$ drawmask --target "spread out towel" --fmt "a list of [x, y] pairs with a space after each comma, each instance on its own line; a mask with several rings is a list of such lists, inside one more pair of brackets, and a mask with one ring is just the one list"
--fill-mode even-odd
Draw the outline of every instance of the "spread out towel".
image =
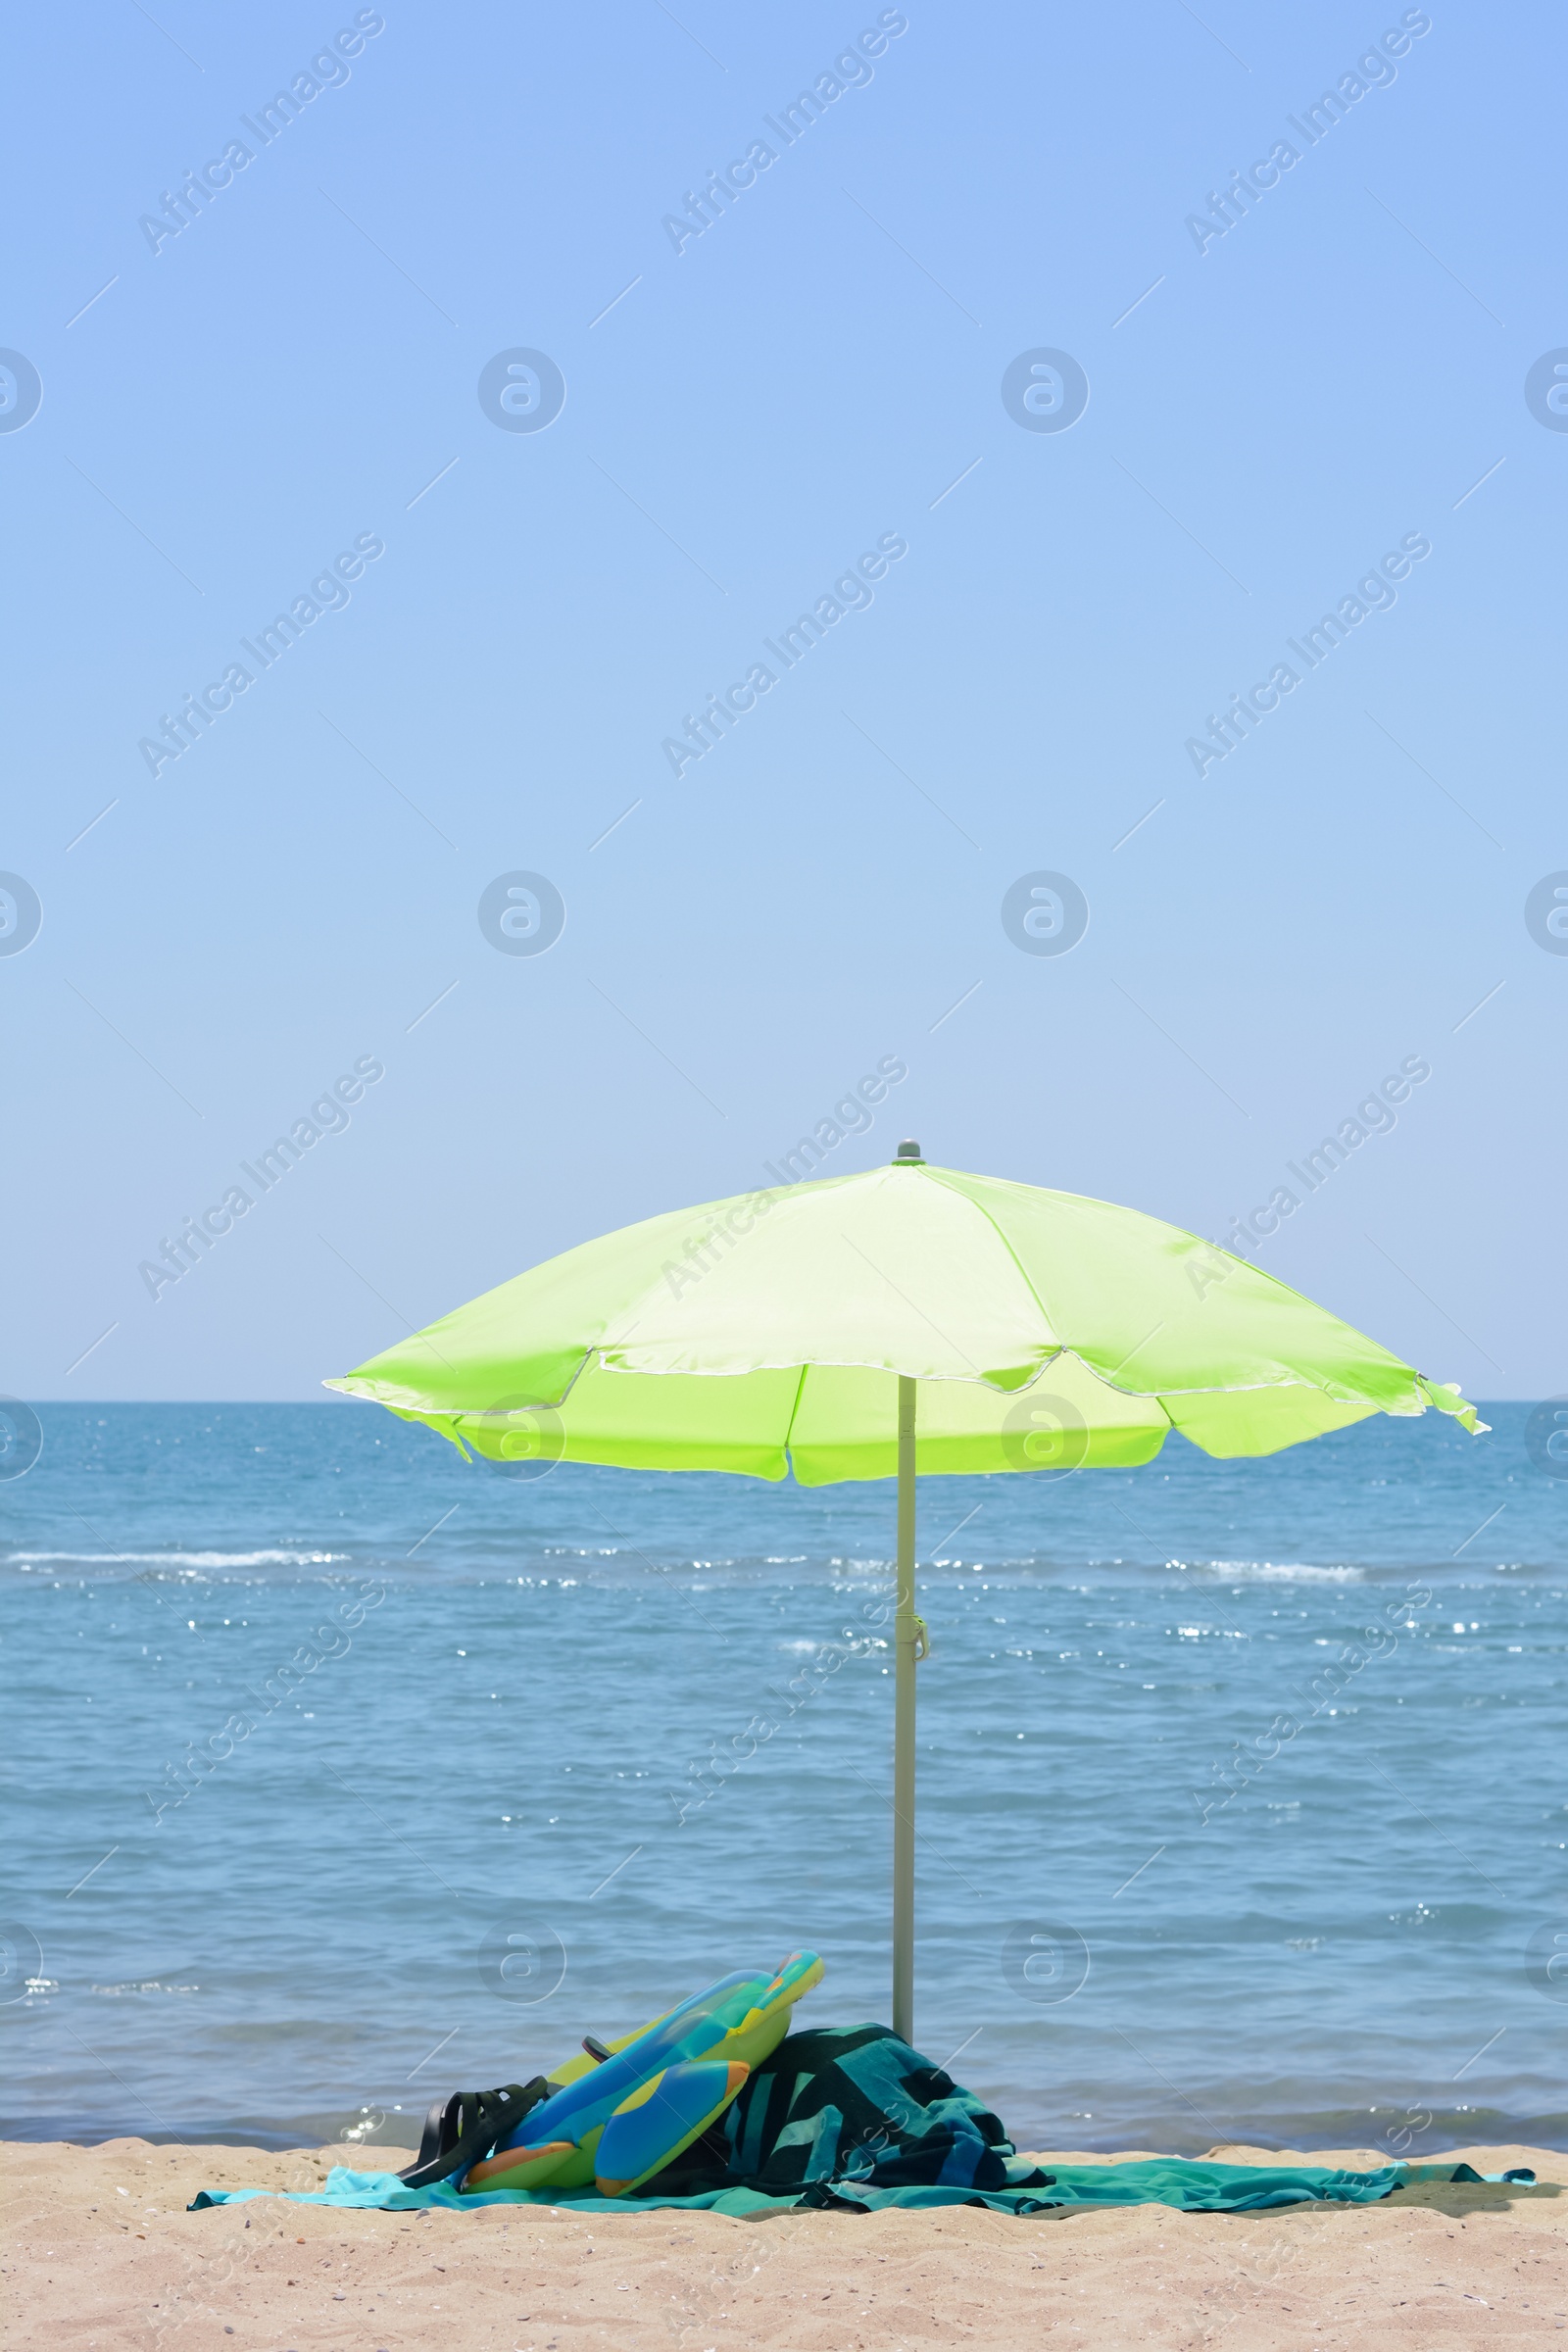
[[[720, 2121], [638, 2195], [609, 2198], [594, 2192], [490, 2190], [462, 2195], [450, 2181], [412, 2191], [393, 2174], [333, 2168], [322, 2190], [296, 2195], [293, 2201], [394, 2210], [506, 2204], [602, 2212], [685, 2208], [743, 2216], [808, 2207], [846, 2212], [969, 2204], [1026, 2216], [1055, 2208], [1159, 2203], [1191, 2211], [1250, 2211], [1312, 2201], [1372, 2202], [1414, 2182], [1482, 2180], [1465, 2164], [1391, 2164], [1365, 2173], [1323, 2167], [1237, 2165], [1168, 2158], [1109, 2165], [1041, 2165], [1016, 2153], [998, 2117], [927, 2059], [878, 2025], [790, 2034], [752, 2076]], [[190, 2210], [277, 2192], [249, 2189], [198, 2193]], [[1517, 2172], [1488, 2177], [1529, 2186], [1535, 2175]]]

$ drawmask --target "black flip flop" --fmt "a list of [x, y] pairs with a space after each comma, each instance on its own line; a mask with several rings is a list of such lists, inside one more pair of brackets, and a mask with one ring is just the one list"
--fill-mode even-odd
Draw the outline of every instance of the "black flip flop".
[[512, 2083], [490, 2090], [454, 2093], [445, 2100], [437, 2099], [428, 2110], [416, 2162], [395, 2177], [412, 2189], [432, 2185], [485, 2159], [516, 2129], [527, 2113], [560, 2087], [541, 2076], [526, 2084]]

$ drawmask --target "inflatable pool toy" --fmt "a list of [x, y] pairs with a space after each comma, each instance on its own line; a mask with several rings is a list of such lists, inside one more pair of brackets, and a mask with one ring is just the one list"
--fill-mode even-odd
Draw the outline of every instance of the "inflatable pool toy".
[[604, 2196], [626, 2195], [668, 2165], [724, 2112], [754, 2070], [784, 2039], [794, 2004], [822, 1978], [822, 1961], [814, 1954], [797, 1951], [773, 1974], [747, 1970], [730, 1975], [631, 2034], [607, 2044], [587, 2035], [581, 2054], [528, 2084], [508, 2084], [495, 2091], [458, 2094], [430, 2108], [418, 2158], [401, 2177], [410, 2187], [450, 2180], [462, 2189], [577, 2189], [593, 2183]]
[[594, 2181], [602, 2195], [627, 2194], [674, 2159], [731, 2103], [752, 2071], [785, 2036], [794, 2003], [821, 1978], [822, 1962], [812, 1953], [795, 1953], [773, 1975], [748, 1970], [728, 1976], [638, 2032], [608, 2045], [591, 2045], [552, 2076], [546, 2096], [522, 2118], [489, 2159], [470, 2167], [462, 2184], [466, 2187], [580, 2187]]

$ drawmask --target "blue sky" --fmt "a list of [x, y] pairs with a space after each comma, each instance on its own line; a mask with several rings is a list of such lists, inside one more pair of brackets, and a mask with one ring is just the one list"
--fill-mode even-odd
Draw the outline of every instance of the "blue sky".
[[[520, 1267], [626, 1219], [749, 1188], [883, 1058], [908, 1071], [824, 1169], [866, 1166], [912, 1132], [933, 1159], [1123, 1200], [1221, 1240], [1348, 1120], [1366, 1138], [1254, 1248], [1260, 1262], [1471, 1395], [1537, 1396], [1560, 1388], [1563, 957], [1530, 935], [1526, 897], [1568, 859], [1561, 783], [1564, 434], [1525, 377], [1568, 337], [1554, 231], [1560, 24], [1546, 10], [1265, 9], [1158, 0], [1126, 12], [662, 6], [223, 10], [114, 0], [91, 23], [41, 11], [10, 27], [6, 174], [14, 253], [0, 341], [41, 379], [38, 411], [0, 441], [11, 568], [4, 868], [37, 894], [41, 929], [0, 963], [12, 1139], [3, 1388], [26, 1397], [295, 1397]], [[1022, 953], [1002, 921], [1006, 892], [1041, 871], [1071, 878], [1090, 919], [1068, 954]], [[477, 919], [486, 888], [514, 872], [545, 876], [565, 913], [547, 953], [498, 953]], [[1066, 353], [1090, 390], [1065, 430], [1026, 430], [1003, 400], [1005, 371], [1033, 351]], [[544, 354], [566, 390], [542, 430], [502, 429], [478, 390], [514, 351]], [[382, 1071], [269, 1192], [241, 1173], [360, 1063]], [[254, 1203], [155, 1299], [139, 1267], [236, 1186]], [[700, 760], [662, 747], [759, 663], [775, 677]], [[1222, 760], [1187, 747], [1281, 663], [1299, 674]], [[230, 697], [176, 759], [140, 749], [209, 684]], [[1375, 1133], [1355, 1108], [1412, 1060], [1429, 1069]], [[687, 199], [734, 163], [728, 205], [694, 234]], [[174, 234], [164, 199], [211, 163], [206, 201]], [[821, 633], [788, 667], [766, 650], [804, 612]], [[2, 360], [0, 426], [27, 408], [27, 372]], [[1328, 613], [1343, 635], [1312, 666], [1289, 649]], [[281, 612], [298, 632], [265, 666], [246, 648]], [[1210, 200], [1260, 164], [1227, 224]]]

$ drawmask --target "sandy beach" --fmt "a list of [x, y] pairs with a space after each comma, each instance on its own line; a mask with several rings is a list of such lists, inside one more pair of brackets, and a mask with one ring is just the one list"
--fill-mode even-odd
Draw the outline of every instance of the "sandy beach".
[[[1019, 2219], [972, 2208], [858, 2217], [798, 2212], [755, 2224], [699, 2212], [581, 2218], [558, 2210], [401, 2214], [265, 2203], [186, 2212], [200, 2187], [316, 2188], [344, 2148], [275, 2154], [245, 2147], [172, 2147], [125, 2137], [97, 2145], [5, 2143], [7, 2342], [145, 2352], [390, 2351], [460, 2344], [465, 2352], [571, 2352], [597, 2346], [716, 2352], [757, 2344], [789, 2352], [848, 2352], [855, 2346], [1092, 2347], [1234, 2345], [1248, 2352], [1322, 2352], [1387, 2343], [1426, 2352], [1534, 2344], [1568, 2327], [1568, 2157], [1519, 2146], [1456, 2150], [1480, 2172], [1533, 2166], [1537, 2187], [1425, 2185], [1374, 2206], [1309, 2206], [1248, 2216], [1183, 2215], [1162, 2206]], [[1240, 2148], [1213, 2149], [1229, 2161], [1375, 2164], [1367, 2149], [1296, 2157]], [[396, 2166], [406, 2155], [378, 2148], [365, 2156]]]

